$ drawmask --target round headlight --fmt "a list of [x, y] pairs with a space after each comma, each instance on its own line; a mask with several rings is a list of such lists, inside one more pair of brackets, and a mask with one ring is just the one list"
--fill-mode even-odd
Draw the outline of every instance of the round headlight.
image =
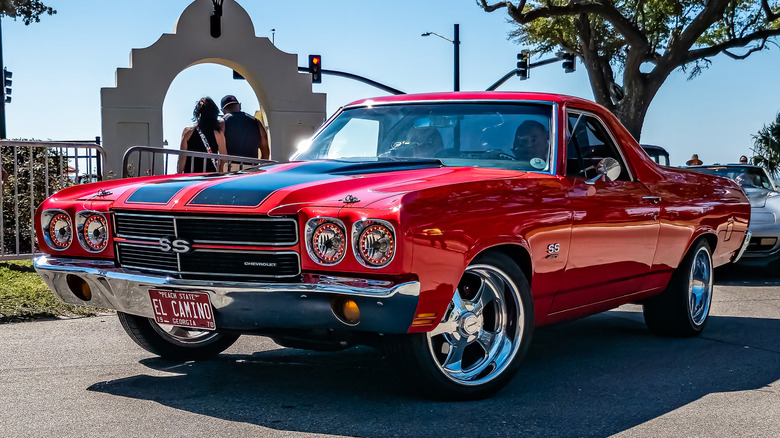
[[343, 258], [346, 252], [346, 235], [342, 226], [334, 221], [322, 219], [318, 219], [309, 222], [308, 227], [307, 245], [310, 254], [315, 262], [324, 265], [333, 265], [339, 263]]
[[56, 212], [51, 218], [45, 231], [47, 244], [55, 250], [63, 250], [68, 248], [71, 244], [73, 235], [70, 217], [64, 212]]
[[92, 252], [100, 252], [106, 248], [109, 238], [107, 220], [102, 214], [96, 213], [86, 216], [83, 224], [79, 226], [79, 231], [80, 241], [85, 249]]
[[372, 223], [364, 228], [360, 233], [356, 245], [357, 251], [363, 261], [371, 267], [379, 267], [387, 265], [392, 259], [394, 255], [396, 246], [393, 232], [390, 226], [382, 223]]

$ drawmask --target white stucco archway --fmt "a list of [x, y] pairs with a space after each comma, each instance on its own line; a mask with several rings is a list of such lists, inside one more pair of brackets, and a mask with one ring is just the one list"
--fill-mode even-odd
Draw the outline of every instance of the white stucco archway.
[[140, 145], [163, 147], [163, 128], [162, 107], [168, 88], [179, 73], [191, 66], [204, 63], [220, 64], [239, 72], [247, 81], [260, 101], [268, 128], [272, 159], [285, 161], [292, 153], [297, 142], [311, 135], [326, 117], [326, 94], [312, 92], [310, 74], [298, 73], [297, 55], [285, 53], [277, 49], [268, 38], [256, 37], [253, 23], [245, 10], [233, 0], [225, 0], [223, 5], [222, 34], [218, 39], [210, 36], [209, 19], [213, 6], [211, 0], [196, 0], [184, 10], [177, 23], [173, 34], [164, 34], [151, 47], [131, 50], [130, 68], [118, 68], [116, 74], [116, 87], [101, 89], [103, 143], [107, 153], [106, 174], [108, 178], [121, 176], [121, 163], [124, 152], [131, 146]]

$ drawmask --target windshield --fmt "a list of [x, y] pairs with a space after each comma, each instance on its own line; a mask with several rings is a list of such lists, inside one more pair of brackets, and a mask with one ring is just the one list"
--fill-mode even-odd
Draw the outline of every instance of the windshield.
[[519, 103], [442, 103], [438, 104], [417, 104], [387, 105], [347, 109], [322, 130], [309, 144], [303, 146], [293, 160], [340, 159], [380, 159], [434, 158], [449, 166], [469, 166], [494, 167], [550, 173], [552, 134], [551, 118], [553, 111], [551, 105]]
[[776, 189], [773, 183], [767, 175], [763, 168], [746, 166], [742, 167], [738, 166], [714, 166], [710, 167], [690, 168], [693, 170], [725, 177], [735, 180], [738, 184], [744, 188], [761, 188], [774, 191]]

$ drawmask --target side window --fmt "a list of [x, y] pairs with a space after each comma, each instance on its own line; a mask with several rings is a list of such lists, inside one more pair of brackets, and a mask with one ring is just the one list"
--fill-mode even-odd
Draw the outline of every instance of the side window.
[[625, 163], [620, 155], [607, 130], [596, 117], [583, 114], [569, 113], [568, 120], [570, 137], [567, 147], [567, 176], [577, 177], [589, 179], [597, 176], [596, 167], [603, 158], [612, 158], [618, 161], [622, 170], [618, 180], [629, 181], [630, 175]]
[[351, 120], [334, 136], [325, 158], [346, 157], [372, 157], [376, 156], [379, 133], [379, 122], [375, 120], [355, 118]]

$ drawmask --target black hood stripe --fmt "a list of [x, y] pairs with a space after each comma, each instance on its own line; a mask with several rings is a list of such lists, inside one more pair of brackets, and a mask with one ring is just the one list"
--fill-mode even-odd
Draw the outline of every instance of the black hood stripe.
[[212, 178], [204, 177], [197, 177], [195, 178], [178, 178], [171, 180], [144, 185], [139, 188], [127, 198], [126, 203], [166, 204], [180, 191], [185, 188], [193, 185], [194, 182], [201, 182]]
[[408, 160], [376, 159], [369, 161], [363, 159], [358, 161], [340, 160], [326, 160], [301, 163], [294, 168], [275, 172], [261, 172], [229, 180], [204, 189], [196, 195], [188, 205], [231, 206], [250, 207], [260, 205], [269, 195], [278, 190], [289, 186], [333, 179], [341, 177], [391, 171], [441, 167], [442, 163], [438, 160]]
[[239, 177], [229, 177], [214, 174], [195, 177], [185, 177], [144, 185], [129, 196], [125, 202], [163, 205], [167, 204], [183, 189], [211, 180], [223, 180], [198, 192], [188, 205], [207, 206], [225, 206], [252, 207], [260, 205], [267, 197], [277, 190], [296, 185], [366, 174], [441, 167], [442, 163], [438, 160], [430, 159], [401, 160], [397, 159], [374, 159], [370, 161], [363, 159], [354, 161], [346, 160], [325, 160], [299, 163], [294, 168], [278, 169], [281, 165], [288, 168], [289, 164], [266, 166], [259, 172], [253, 173], [249, 172]]
[[272, 193], [278, 190], [289, 186], [336, 178], [336, 175], [297, 172], [293, 169], [289, 171], [257, 173], [239, 178], [234, 178], [222, 183], [204, 189], [197, 194], [187, 205], [231, 206], [239, 206], [243, 207], [258, 206]]

